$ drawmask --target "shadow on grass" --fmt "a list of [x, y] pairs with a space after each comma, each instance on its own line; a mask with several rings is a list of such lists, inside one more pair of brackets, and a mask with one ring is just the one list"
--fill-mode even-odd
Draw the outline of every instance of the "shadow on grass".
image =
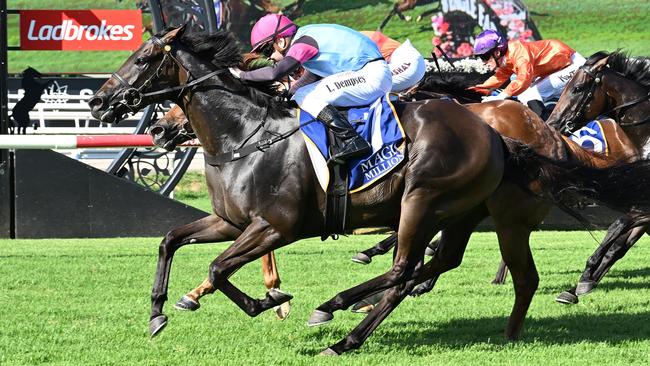
[[[455, 350], [461, 350], [473, 345], [492, 347], [497, 349], [510, 345], [540, 344], [549, 346], [584, 343], [585, 342], [617, 344], [629, 341], [643, 341], [650, 338], [650, 312], [632, 314], [619, 313], [599, 315], [593, 314], [570, 315], [555, 317], [527, 319], [521, 339], [516, 342], [508, 342], [503, 335], [507, 322], [507, 317], [496, 316], [473, 319], [454, 319], [448, 322], [422, 321], [393, 322], [389, 320], [384, 324], [369, 338], [368, 342], [376, 342], [396, 351], [408, 350], [409, 355], [429, 355], [432, 347], [440, 347]], [[325, 327], [307, 336], [313, 340], [342, 340], [350, 329]], [[300, 349], [298, 353], [312, 356], [317, 354], [323, 349]], [[382, 353], [387, 351], [382, 349]]]

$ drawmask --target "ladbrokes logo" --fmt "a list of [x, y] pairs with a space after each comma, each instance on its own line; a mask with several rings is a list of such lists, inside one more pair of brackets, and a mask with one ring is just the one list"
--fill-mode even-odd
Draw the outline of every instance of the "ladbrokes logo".
[[80, 11], [52, 10], [45, 11], [20, 11], [21, 49], [28, 50], [133, 50], [138, 48], [142, 41], [140, 34], [142, 27], [142, 21], [141, 12], [137, 10], [84, 10]]

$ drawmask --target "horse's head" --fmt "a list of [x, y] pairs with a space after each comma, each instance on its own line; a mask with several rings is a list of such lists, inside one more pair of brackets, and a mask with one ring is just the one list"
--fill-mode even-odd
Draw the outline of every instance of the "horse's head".
[[179, 106], [173, 106], [163, 117], [150, 126], [149, 132], [152, 136], [153, 140], [156, 145], [169, 151], [173, 151], [178, 145], [195, 138], [194, 132], [187, 118]]
[[139, 47], [94, 95], [88, 102], [93, 116], [102, 122], [117, 123], [129, 112], [134, 113], [146, 106], [161, 99], [164, 95], [156, 96], [149, 96], [145, 94], [155, 90], [162, 90], [179, 84], [178, 70], [179, 66], [175, 60], [173, 48], [175, 39], [184, 31], [184, 27], [174, 29], [163, 34], [153, 36]]
[[572, 78], [567, 84], [553, 112], [548, 118], [547, 123], [552, 127], [564, 133], [569, 133], [585, 125], [588, 121], [592, 120], [601, 114], [607, 106], [607, 97], [605, 89], [603, 86], [604, 74], [608, 60], [607, 54], [600, 52], [588, 58], [586, 63], [577, 70]]

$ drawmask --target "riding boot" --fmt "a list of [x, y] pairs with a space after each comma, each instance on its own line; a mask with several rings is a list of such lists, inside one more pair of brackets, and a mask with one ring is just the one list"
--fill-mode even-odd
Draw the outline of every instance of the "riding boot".
[[534, 112], [544, 120], [545, 120], [544, 116], [548, 117], [545, 106], [543, 102], [538, 100], [531, 100], [527, 102], [527, 106]]
[[333, 106], [327, 105], [318, 115], [316, 118], [328, 127], [334, 137], [334, 141], [330, 141], [330, 151], [332, 160], [346, 161], [354, 157], [364, 156], [372, 151], [371, 147], [355, 130], [348, 120]]

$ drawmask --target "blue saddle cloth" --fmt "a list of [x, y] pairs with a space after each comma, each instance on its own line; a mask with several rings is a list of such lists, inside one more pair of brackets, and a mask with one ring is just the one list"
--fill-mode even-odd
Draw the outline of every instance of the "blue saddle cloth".
[[[351, 193], [360, 191], [387, 174], [401, 163], [404, 159], [404, 134], [401, 124], [387, 95], [367, 107], [353, 108], [348, 111], [348, 119], [358, 132], [372, 147], [372, 152], [367, 156], [357, 159], [352, 159], [348, 162], [349, 172], [349, 189]], [[326, 162], [329, 158], [328, 143], [328, 134], [325, 126], [319, 122], [313, 122], [306, 125], [301, 128], [307, 144], [313, 164], [322, 187], [326, 191], [329, 178]], [[303, 124], [315, 119], [305, 111], [300, 111], [300, 123]]]
[[569, 138], [584, 149], [604, 154], [608, 154], [608, 147], [606, 138], [603, 132], [602, 124], [597, 120], [589, 122], [589, 123], [580, 129], [571, 134]]

